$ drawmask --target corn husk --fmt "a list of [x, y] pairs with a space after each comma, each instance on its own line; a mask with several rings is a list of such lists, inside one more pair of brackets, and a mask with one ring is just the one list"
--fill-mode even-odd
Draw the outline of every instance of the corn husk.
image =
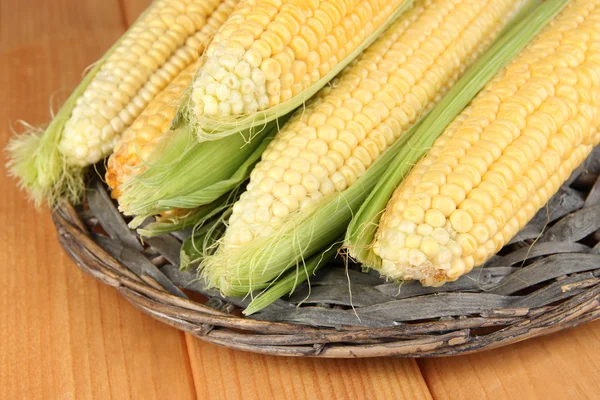
[[[119, 200], [120, 204], [119, 209], [126, 215], [135, 216], [129, 227], [136, 228], [146, 218], [174, 209], [192, 209], [209, 205], [236, 188], [246, 180], [255, 164], [281, 124], [285, 123], [287, 116], [262, 126], [252, 128], [244, 133], [225, 137], [218, 141], [198, 142], [195, 136], [195, 131], [185, 124], [179, 124], [157, 148], [152, 153], [146, 170], [121, 186], [122, 194]], [[252, 138], [248, 142], [246, 135]]]
[[[226, 252], [220, 249], [203, 260], [200, 266], [202, 275], [210, 285], [216, 287], [226, 295], [243, 295], [269, 286], [271, 282], [289, 269], [300, 266], [308, 259], [331, 245], [332, 239], [344, 235], [349, 223], [365, 201], [373, 192], [378, 182], [385, 182], [384, 173], [392, 164], [391, 171], [400, 166], [400, 180], [424, 154], [446, 126], [460, 112], [494, 75], [510, 61], [551, 18], [566, 4], [566, 0], [551, 0], [526, 15], [522, 21], [509, 28], [492, 46], [466, 73], [429, 115], [416, 124], [399, 139], [348, 189], [325, 198], [312, 208], [295, 215], [273, 235], [256, 239], [241, 248]], [[349, 252], [361, 261], [365, 260], [358, 249], [367, 248], [371, 241], [365, 244], [361, 233], [364, 229], [358, 219], [346, 241]]]

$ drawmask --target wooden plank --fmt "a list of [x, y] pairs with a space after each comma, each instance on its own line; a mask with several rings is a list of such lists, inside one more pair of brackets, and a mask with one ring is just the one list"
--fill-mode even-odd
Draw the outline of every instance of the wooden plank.
[[592, 398], [594, 393], [600, 393], [600, 320], [593, 323], [544, 337], [533, 339], [507, 347], [471, 355], [446, 358], [420, 360], [419, 364], [434, 398], [439, 399], [573, 399]]
[[[9, 52], [16, 48], [21, 49], [26, 46], [36, 46], [41, 41], [52, 39], [56, 40], [55, 46], [60, 45], [60, 40], [83, 39], [87, 36], [90, 41], [97, 43], [88, 52], [84, 52], [89, 60], [93, 61], [94, 56], [99, 57], [104, 49], [119, 37], [124, 27], [120, 11], [119, 0], [92, 1], [56, 0], [49, 1], [35, 0], [20, 1], [16, 0], [0, 0], [0, 8], [0, 49], [5, 53]], [[67, 52], [73, 49], [63, 49]]]
[[[195, 393], [183, 334], [151, 319], [135, 309], [119, 296], [116, 291], [97, 282], [77, 269], [59, 247], [48, 210], [37, 212], [6, 174], [3, 161], [0, 165], [0, 186], [4, 190], [0, 199], [0, 219], [4, 225], [0, 232], [0, 316], [0, 398], [55, 399], [93, 398], [195, 398]], [[33, 124], [44, 124], [49, 118], [49, 97], [57, 91], [63, 100], [78, 82], [85, 67], [94, 62], [124, 31], [119, 0], [93, 0], [0, 0], [0, 128], [0, 148], [4, 148], [10, 135], [9, 125], [21, 118]]]
[[430, 394], [415, 361], [408, 359], [352, 359], [348, 360], [301, 358], [286, 358], [260, 355], [236, 351], [206, 343], [188, 335], [187, 340], [198, 398], [203, 399], [288, 399], [292, 400], [311, 399], [431, 399]]

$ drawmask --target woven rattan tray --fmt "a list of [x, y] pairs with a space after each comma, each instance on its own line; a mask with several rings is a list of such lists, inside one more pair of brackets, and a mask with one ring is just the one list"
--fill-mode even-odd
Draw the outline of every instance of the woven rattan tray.
[[245, 318], [240, 312], [249, 299], [224, 298], [214, 291], [207, 289], [195, 274], [179, 271], [179, 248], [185, 233], [141, 240], [127, 226], [99, 180], [91, 180], [85, 206], [76, 208], [66, 203], [52, 211], [60, 242], [79, 267], [101, 281], [116, 288], [127, 300], [156, 319], [210, 342], [237, 349], [269, 354], [324, 357], [425, 356], [443, 356], [481, 351], [569, 328], [598, 318], [600, 314], [600, 152], [597, 148], [584, 164], [518, 236], [487, 264], [455, 282], [436, 289], [426, 288], [415, 282], [407, 282], [402, 285], [384, 282], [377, 275], [361, 273], [358, 265], [346, 266], [341, 260], [320, 270], [310, 283], [301, 285], [292, 296], [279, 300], [261, 312]]

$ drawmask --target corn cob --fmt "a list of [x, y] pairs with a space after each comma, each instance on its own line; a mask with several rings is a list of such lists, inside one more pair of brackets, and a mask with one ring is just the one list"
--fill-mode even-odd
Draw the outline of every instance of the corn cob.
[[428, 0], [419, 2], [398, 21], [332, 84], [333, 88], [326, 88], [283, 128], [262, 156], [262, 160], [252, 172], [248, 189], [234, 208], [225, 240], [225, 246], [238, 247], [260, 236], [268, 236], [284, 224], [287, 217], [313, 206], [321, 199], [346, 189], [404, 132], [436, 103], [466, 68], [491, 42], [520, 2], [511, 0], [498, 1], [488, 6], [488, 1], [476, 0], [457, 0], [445, 1]]
[[142, 113], [124, 133], [116, 145], [113, 154], [109, 157], [106, 174], [106, 182], [112, 190], [111, 194], [113, 198], [118, 199], [122, 193], [119, 186], [144, 170], [145, 164], [161, 139], [163, 139], [168, 132], [177, 109], [177, 104], [185, 89], [191, 82], [197, 67], [197, 62], [188, 67], [165, 89], [152, 100]]
[[[391, 26], [389, 30], [335, 80], [330, 88], [325, 89], [290, 121], [271, 143], [252, 174], [248, 189], [234, 206], [232, 216], [220, 250], [203, 264], [205, 277], [225, 292], [234, 281], [242, 279], [239, 266], [261, 256], [252, 257], [248, 251], [269, 252], [269, 245], [260, 250], [257, 243], [270, 243], [277, 240], [282, 231], [292, 231], [324, 203], [346, 190], [405, 132], [443, 96], [472, 62], [486, 49], [515, 14], [525, 3], [521, 1], [441, 0], [423, 0]], [[282, 272], [274, 268], [273, 275], [261, 274], [260, 284], [266, 283]]]
[[436, 285], [455, 280], [499, 251], [533, 216], [547, 201], [600, 140], [600, 7], [600, 0], [574, 0], [518, 57], [485, 88], [465, 111], [448, 127], [423, 160], [416, 165], [394, 194], [382, 217], [373, 250], [382, 260], [380, 270], [382, 274], [393, 279], [419, 279], [424, 285]]
[[[227, 124], [220, 120], [208, 130], [210, 139], [228, 139], [218, 145], [220, 155], [224, 153], [224, 149], [233, 149], [238, 146], [237, 160], [229, 159], [227, 165], [220, 163], [211, 164], [215, 168], [220, 164], [219, 175], [202, 173], [210, 164], [199, 164], [214, 145], [199, 146], [191, 145], [186, 140], [192, 134], [202, 136], [206, 126], [199, 127], [193, 111], [194, 93], [197, 85], [193, 83], [190, 95], [186, 97], [171, 128], [180, 137], [169, 146], [170, 155], [161, 157], [161, 161], [132, 183], [120, 200], [121, 210], [128, 215], [139, 216], [130, 226], [134, 227], [143, 216], [155, 215], [163, 210], [175, 207], [191, 208], [207, 204], [223, 194], [226, 186], [231, 189], [247, 177], [247, 170], [254, 164], [257, 153], [251, 153], [251, 149], [262, 150], [265, 138], [270, 139], [268, 132], [276, 128], [283, 118], [295, 108], [293, 104], [280, 108], [274, 107], [269, 117], [264, 113], [249, 116], [246, 124], [237, 119], [230, 125], [228, 133], [223, 133], [223, 129], [227, 130]], [[284, 34], [280, 22], [289, 20], [292, 31], [295, 18], [308, 18], [305, 26], [297, 26], [302, 32], [297, 38], [289, 39], [297, 43], [302, 42], [305, 35], [322, 21], [330, 26], [325, 30], [339, 33], [352, 32], [353, 28], [347, 23], [361, 20], [354, 13], [372, 6], [368, 1], [352, 3], [348, 12], [340, 16], [334, 16], [332, 21], [328, 22], [322, 18], [312, 19], [311, 13], [322, 14], [316, 4], [294, 0], [281, 5], [262, 0], [242, 2], [216, 35], [202, 61], [202, 65], [196, 79], [204, 73], [207, 65], [214, 64], [216, 55], [220, 61], [230, 59], [240, 44], [235, 41], [253, 39], [247, 46], [258, 46], [263, 49], [275, 39], [274, 33]], [[352, 50], [328, 72], [327, 79], [310, 87], [313, 92], [345, 65], [363, 48], [375, 39], [378, 33], [408, 6], [413, 0], [394, 0], [382, 5], [376, 4], [377, 8], [364, 14], [363, 18], [372, 11], [377, 15], [375, 22], [367, 22], [356, 37], [369, 36], [357, 44], [350, 41], [347, 47]], [[281, 19], [269, 24], [261, 38], [249, 37], [244, 29], [257, 24], [256, 17], [261, 20], [273, 10], [277, 11], [277, 7], [281, 8], [276, 14]], [[235, 174], [235, 180], [227, 179], [227, 185], [220, 184], [217, 191], [211, 186], [226, 179], [225, 170], [237, 166], [242, 155], [241, 150], [246, 155], [253, 154]], [[278, 58], [273, 53], [273, 58], [260, 63], [259, 69], [270, 65], [269, 70], [277, 63], [285, 61], [286, 55]], [[237, 87], [233, 69], [243, 75], [239, 68], [229, 65], [228, 82]], [[217, 85], [210, 77], [212, 89], [226, 90], [226, 85]], [[336, 8], [323, 2], [322, 8], [335, 13]], [[240, 99], [227, 97], [233, 107], [237, 107]], [[225, 53], [211, 49], [217, 48], [226, 47]], [[255, 49], [248, 48], [249, 55], [256, 54]], [[202, 174], [205, 179], [195, 179], [196, 174]], [[174, 163], [178, 164], [176, 168], [166, 171]], [[249, 66], [242, 60], [242, 70]], [[233, 133], [241, 138], [230, 139]], [[303, 96], [310, 96], [309, 92], [303, 92]], [[349, 18], [338, 20], [347, 14]]]
[[329, 1], [305, 0], [243, 0], [228, 20], [217, 33], [206, 51], [206, 59], [193, 84], [192, 94], [185, 112], [201, 139], [212, 140], [270, 121], [295, 109], [322, 87], [365, 48], [411, 4], [412, 0], [333, 0]]
[[[145, 169], [143, 161], [148, 161], [152, 151], [169, 130], [172, 121], [175, 115], [184, 91], [191, 82], [200, 62], [193, 62], [186, 68], [160, 93], [153, 99], [139, 116], [123, 134], [114, 147], [114, 151], [109, 158], [106, 176], [106, 182], [112, 190], [112, 197], [118, 199], [121, 193], [119, 186]], [[224, 0], [211, 14], [200, 32], [205, 43], [216, 32], [236, 6], [237, 0]]]
[[[79, 201], [83, 188], [82, 169], [86, 166], [97, 162], [110, 153], [121, 134], [135, 119], [152, 99], [163, 89], [186, 67], [196, 61], [212, 33], [218, 28], [225, 16], [222, 11], [216, 18], [211, 17], [221, 0], [156, 0], [148, 9], [89, 73], [62, 108], [43, 136], [25, 135], [12, 141], [8, 149], [14, 154], [10, 165], [12, 173], [21, 179], [21, 186], [28, 189], [33, 199], [38, 203], [45, 197], [51, 203], [61, 197], [66, 197], [73, 201]], [[230, 8], [233, 0], [228, 0]]]

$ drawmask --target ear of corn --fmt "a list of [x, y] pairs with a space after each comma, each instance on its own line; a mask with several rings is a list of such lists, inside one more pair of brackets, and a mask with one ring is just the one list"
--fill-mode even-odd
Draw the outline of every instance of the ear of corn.
[[[346, 225], [374, 183], [390, 161], [390, 146], [397, 152], [398, 138], [412, 131], [410, 127], [435, 104], [466, 68], [494, 40], [510, 18], [527, 3], [516, 1], [501, 2], [473, 1], [422, 1], [392, 26], [385, 34], [333, 83], [333, 89], [326, 89], [285, 127], [271, 143], [252, 174], [248, 189], [234, 206], [228, 229], [218, 251], [201, 264], [205, 278], [226, 294], [243, 294], [266, 285], [284, 271], [330, 243], [331, 238], [342, 235]], [[492, 56], [503, 61], [504, 55], [499, 51]], [[421, 48], [420, 40], [426, 41]]]
[[105, 179], [108, 185], [112, 189], [111, 196], [117, 200], [121, 194], [121, 185], [145, 170], [150, 160], [150, 156], [161, 140], [165, 140], [176, 112], [178, 102], [187, 86], [191, 83], [193, 76], [197, 67], [196, 62], [185, 69], [171, 84], [151, 101], [142, 113], [124, 133], [116, 145], [113, 154], [109, 157]]
[[484, 89], [433, 145], [425, 158], [416, 165], [394, 194], [384, 213], [374, 243], [373, 252], [382, 259], [380, 272], [393, 279], [417, 279], [426, 285], [436, 285], [455, 280], [499, 251], [533, 216], [549, 199], [600, 140], [600, 7], [600, 0], [574, 0], [517, 58]]
[[182, 113], [202, 140], [213, 140], [264, 124], [296, 109], [321, 88], [373, 41], [411, 4], [413, 0], [339, 0], [325, 1], [287, 0], [283, 1], [263, 0], [246, 0], [241, 2], [232, 15], [215, 36], [207, 50], [204, 63], [192, 86], [192, 93]]
[[42, 135], [36, 130], [15, 139], [10, 143], [8, 149], [13, 155], [9, 166], [12, 174], [20, 179], [20, 185], [27, 190], [37, 204], [46, 199], [52, 204], [59, 199], [65, 197], [73, 202], [79, 202], [83, 189], [83, 168], [99, 161], [110, 153], [122, 132], [128, 127], [152, 99], [187, 66], [196, 61], [208, 38], [221, 23], [223, 17], [211, 19], [212, 14], [221, 0], [156, 0], [148, 9], [90, 71], [67, 101]]
[[[120, 192], [119, 186], [144, 170], [147, 162], [152, 151], [169, 130], [185, 89], [189, 86], [200, 63], [195, 61], [182, 71], [164, 90], [154, 97], [143, 111], [125, 131], [117, 143], [108, 161], [106, 176], [106, 182], [112, 190], [111, 194], [113, 198], [118, 199]], [[203, 42], [212, 37], [233, 10], [236, 4], [236, 0], [227, 0], [220, 3], [216, 9], [212, 12], [206, 23], [200, 32], [204, 39]]]

